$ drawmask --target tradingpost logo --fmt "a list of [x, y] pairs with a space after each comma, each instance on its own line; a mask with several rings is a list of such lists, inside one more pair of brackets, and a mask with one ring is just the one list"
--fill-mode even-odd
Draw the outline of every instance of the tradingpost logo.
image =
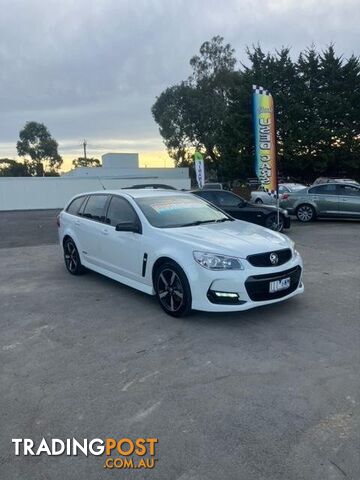
[[99, 439], [99, 438], [78, 440], [74, 438], [63, 439], [53, 438], [48, 440], [44, 438], [37, 444], [31, 439], [27, 438], [21, 438], [11, 439], [14, 446], [14, 452], [16, 456], [38, 456], [42, 455], [53, 456], [61, 456], [59, 455], [74, 456], [82, 455], [87, 456], [105, 456], [103, 467], [107, 469], [153, 469], [157, 463], [156, 450], [158, 439], [153, 437], [147, 438], [140, 438], [133, 439], [125, 437], [120, 439], [112, 438]]

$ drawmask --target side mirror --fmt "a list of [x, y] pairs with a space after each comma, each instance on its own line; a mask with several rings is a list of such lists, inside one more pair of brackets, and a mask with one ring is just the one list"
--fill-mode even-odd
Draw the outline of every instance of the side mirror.
[[121, 222], [116, 225], [115, 230], [120, 232], [130, 232], [142, 234], [141, 226], [136, 222]]
[[246, 203], [246, 202], [241, 201], [240, 203], [239, 201], [238, 207], [240, 208], [245, 207]]

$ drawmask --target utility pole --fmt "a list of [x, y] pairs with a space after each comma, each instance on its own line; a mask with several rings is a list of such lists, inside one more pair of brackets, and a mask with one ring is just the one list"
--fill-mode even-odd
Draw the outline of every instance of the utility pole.
[[87, 158], [86, 154], [86, 150], [87, 144], [86, 139], [83, 140], [84, 157], [85, 161]]

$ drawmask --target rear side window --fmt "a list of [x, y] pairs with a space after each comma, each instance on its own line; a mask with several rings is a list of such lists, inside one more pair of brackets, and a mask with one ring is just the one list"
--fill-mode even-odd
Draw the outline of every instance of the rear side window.
[[83, 196], [75, 198], [72, 202], [71, 202], [66, 211], [71, 214], [75, 215], [78, 214], [79, 211], [84, 201], [85, 197]]
[[88, 200], [82, 214], [85, 217], [96, 221], [105, 222], [105, 209], [108, 197], [108, 195], [91, 195]]
[[349, 185], [337, 185], [338, 194], [340, 195], [353, 196], [360, 196], [360, 190], [358, 187]]
[[109, 225], [115, 226], [120, 223], [129, 222], [137, 222], [138, 220], [137, 214], [127, 200], [121, 197], [113, 196], [110, 202], [106, 218], [106, 223], [111, 224]]

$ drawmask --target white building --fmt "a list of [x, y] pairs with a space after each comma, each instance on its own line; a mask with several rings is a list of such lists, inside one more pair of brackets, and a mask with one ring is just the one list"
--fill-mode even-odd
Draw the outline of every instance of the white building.
[[102, 156], [102, 167], [80, 167], [63, 174], [62, 177], [71, 177], [94, 178], [128, 180], [128, 186], [136, 184], [157, 183], [170, 185], [179, 188], [190, 188], [189, 168], [139, 168], [139, 157], [137, 153], [107, 153]]

